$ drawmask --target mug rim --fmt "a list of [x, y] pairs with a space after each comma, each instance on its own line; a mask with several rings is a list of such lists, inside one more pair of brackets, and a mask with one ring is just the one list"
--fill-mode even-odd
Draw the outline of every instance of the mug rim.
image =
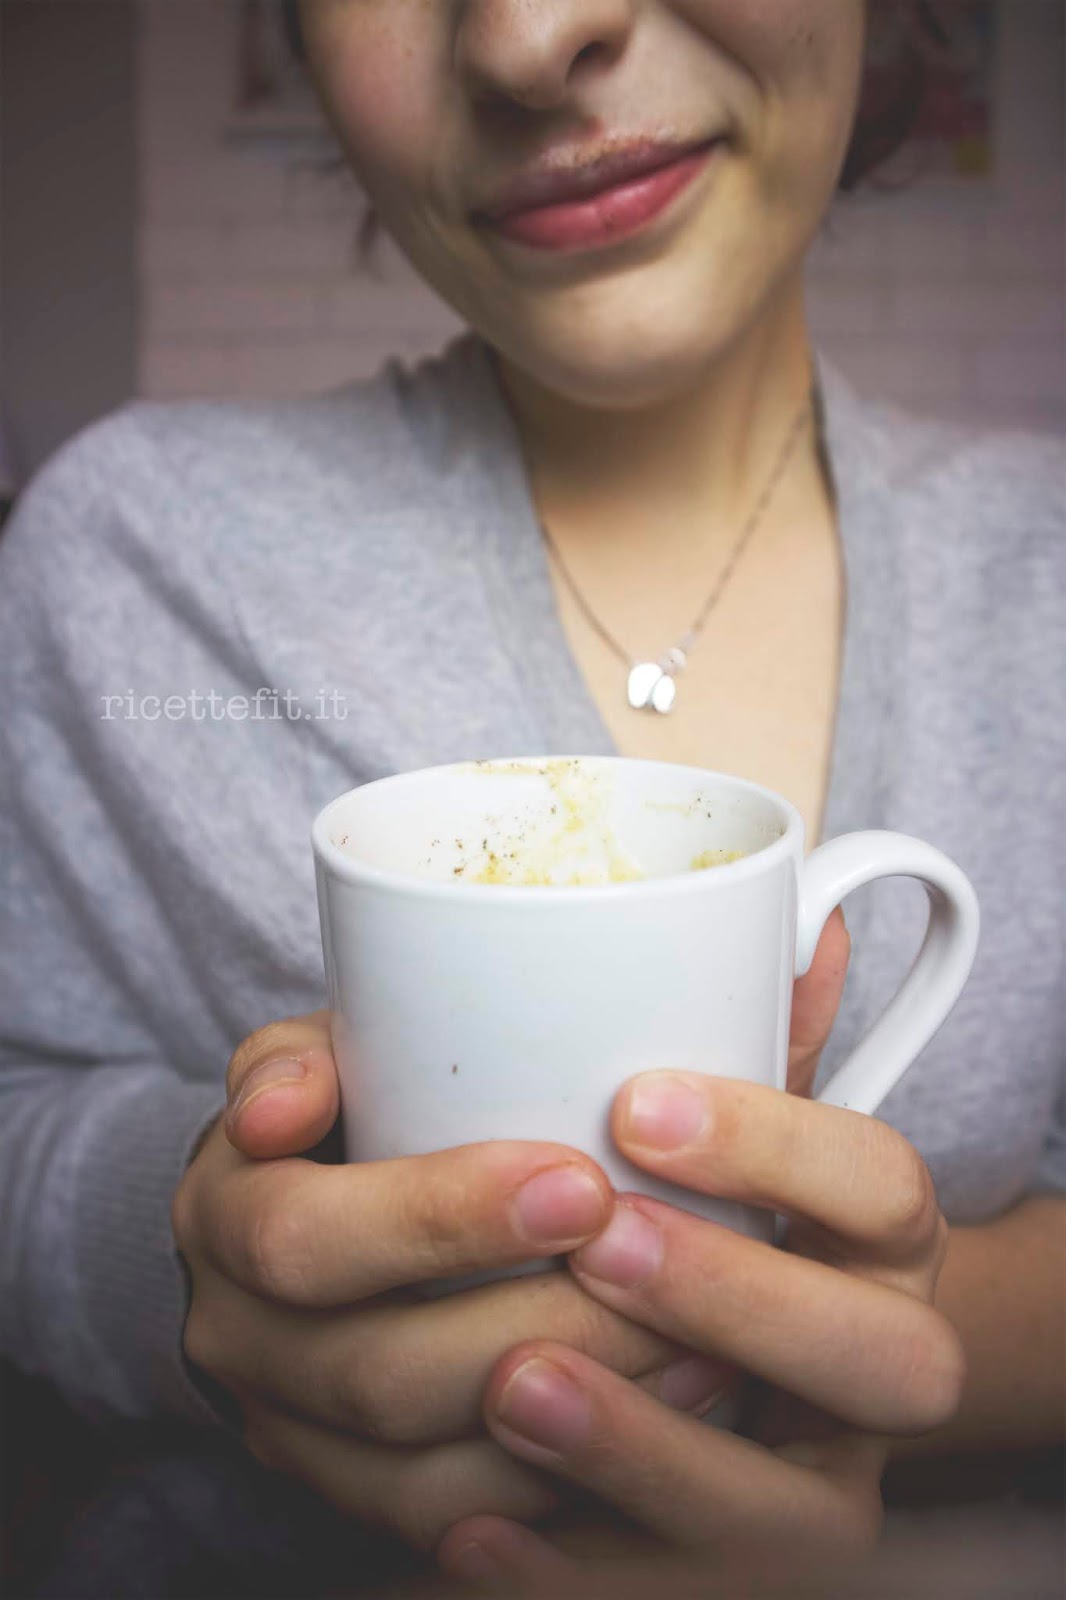
[[[771, 869], [790, 853], [797, 838], [802, 859], [805, 830], [803, 820], [795, 806], [774, 790], [732, 774], [685, 764], [637, 757], [552, 755], [500, 757], [438, 764], [373, 779], [343, 792], [320, 809], [311, 826], [311, 841], [315, 857], [329, 874], [346, 882], [418, 898], [442, 899], [465, 904], [577, 905], [641, 897], [706, 892], [712, 883], [752, 877]], [[412, 783], [431, 776], [474, 771], [481, 767], [523, 763], [532, 767], [558, 761], [573, 761], [603, 767], [648, 767], [692, 774], [704, 780], [711, 779], [775, 804], [784, 824], [783, 832], [769, 844], [734, 861], [722, 863], [709, 870], [684, 872], [615, 883], [588, 885], [531, 885], [445, 882], [370, 865], [344, 851], [327, 835], [330, 818], [345, 802], [371, 788]]]

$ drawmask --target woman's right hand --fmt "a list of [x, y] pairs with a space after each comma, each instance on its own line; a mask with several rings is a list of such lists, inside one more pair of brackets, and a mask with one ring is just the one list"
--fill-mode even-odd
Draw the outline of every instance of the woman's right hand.
[[599, 1232], [609, 1213], [610, 1186], [595, 1162], [567, 1146], [525, 1142], [481, 1143], [423, 1156], [360, 1164], [327, 1165], [306, 1158], [337, 1120], [338, 1090], [326, 1011], [266, 1026], [241, 1043], [229, 1064], [227, 1114], [209, 1130], [174, 1196], [172, 1227], [192, 1280], [192, 1299], [185, 1330], [185, 1353], [240, 1402], [247, 1445], [263, 1463], [301, 1478], [345, 1513], [429, 1549], [460, 1517], [488, 1512], [528, 1522], [552, 1508], [558, 1494], [538, 1472], [513, 1460], [485, 1434], [481, 1393], [493, 1367], [510, 1347], [532, 1338], [556, 1339], [608, 1365], [681, 1408], [694, 1409], [716, 1389], [717, 1371], [589, 1298], [567, 1272], [548, 1272], [494, 1283], [424, 1302], [403, 1291], [424, 1280], [491, 1270], [573, 1249]]

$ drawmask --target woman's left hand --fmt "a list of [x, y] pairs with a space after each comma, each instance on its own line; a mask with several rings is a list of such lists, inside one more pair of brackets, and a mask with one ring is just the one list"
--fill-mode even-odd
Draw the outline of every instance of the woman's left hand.
[[[740, 1390], [741, 1433], [726, 1432], [679, 1412], [567, 1346], [537, 1340], [512, 1349], [496, 1366], [486, 1392], [485, 1416], [494, 1438], [511, 1453], [588, 1492], [656, 1545], [713, 1552], [716, 1563], [752, 1571], [811, 1564], [872, 1550], [881, 1524], [880, 1480], [891, 1436], [917, 1434], [943, 1424], [957, 1408], [965, 1366], [958, 1336], [931, 1304], [948, 1233], [926, 1165], [904, 1137], [872, 1117], [820, 1104], [804, 1097], [841, 993], [822, 956], [805, 995], [796, 997], [788, 1094], [747, 1082], [680, 1073], [647, 1073], [625, 1085], [614, 1104], [613, 1133], [619, 1148], [639, 1167], [693, 1190], [773, 1210], [791, 1219], [783, 1251], [644, 1196], [619, 1195], [609, 1228], [571, 1258], [571, 1269], [584, 1289], [607, 1306], [699, 1353], [691, 1372], [696, 1415], [720, 1397], [715, 1387]], [[475, 1517], [453, 1526], [439, 1550], [440, 1564], [457, 1576], [483, 1576], [513, 1590], [575, 1576], [572, 1562], [553, 1543], [501, 1518]]]

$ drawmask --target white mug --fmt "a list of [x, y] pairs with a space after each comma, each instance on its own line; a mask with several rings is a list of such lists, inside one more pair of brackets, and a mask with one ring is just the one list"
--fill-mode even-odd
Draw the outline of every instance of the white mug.
[[680, 1189], [634, 1168], [613, 1146], [607, 1125], [612, 1098], [624, 1081], [643, 1070], [670, 1068], [744, 1079], [784, 1089], [793, 981], [807, 970], [829, 913], [853, 890], [885, 876], [910, 876], [924, 883], [931, 903], [926, 938], [896, 998], [819, 1096], [828, 1103], [872, 1113], [941, 1025], [964, 987], [975, 953], [980, 919], [974, 889], [958, 867], [934, 847], [903, 835], [875, 830], [833, 838], [804, 859], [804, 825], [793, 805], [762, 787], [727, 775], [659, 762], [597, 757], [463, 763], [376, 780], [341, 796], [318, 814], [313, 830], [322, 935], [348, 1159], [383, 1159], [494, 1139], [548, 1140], [579, 1148], [599, 1162], [616, 1188], [653, 1195], [762, 1239], [773, 1237], [771, 1214]]

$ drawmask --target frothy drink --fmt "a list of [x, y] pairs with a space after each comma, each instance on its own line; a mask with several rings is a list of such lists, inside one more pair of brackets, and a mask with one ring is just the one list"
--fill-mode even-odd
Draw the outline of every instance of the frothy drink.
[[[703, 844], [706, 825], [715, 815], [709, 797], [697, 790], [684, 801], [647, 799], [644, 803], [648, 818], [672, 814], [688, 819], [694, 847], [668, 866], [650, 865], [638, 847], [623, 837], [616, 813], [614, 784], [603, 769], [574, 758], [542, 761], [489, 761], [474, 763], [469, 770], [494, 786], [497, 796], [473, 827], [464, 824], [458, 832], [443, 824], [427, 839], [423, 856], [413, 865], [418, 875], [470, 885], [521, 887], [587, 887], [635, 882], [685, 871], [701, 871], [741, 859], [747, 851]], [[358, 842], [346, 836], [335, 841], [343, 848], [358, 856]]]

